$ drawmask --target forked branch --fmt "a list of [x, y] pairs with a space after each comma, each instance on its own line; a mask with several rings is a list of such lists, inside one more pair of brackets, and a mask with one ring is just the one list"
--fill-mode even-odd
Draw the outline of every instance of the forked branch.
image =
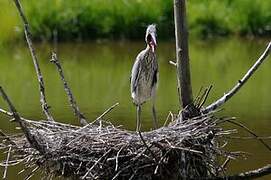
[[57, 68], [62, 81], [64, 86], [64, 89], [66, 93], [71, 107], [72, 107], [74, 114], [79, 120], [81, 125], [86, 125], [88, 124], [85, 117], [84, 116], [80, 111], [75, 100], [70, 88], [64, 76], [64, 73], [60, 63], [57, 57], [56, 53], [52, 53], [52, 59], [49, 61], [55, 64]]
[[238, 82], [230, 91], [225, 94], [220, 98], [216, 101], [211, 104], [201, 111], [204, 113], [204, 114], [215, 110], [219, 107], [221, 106], [229, 100], [233, 95], [237, 93], [240, 89], [254, 73], [259, 67], [267, 58], [270, 53], [271, 49], [271, 43], [270, 41], [263, 53], [255, 63], [247, 72], [242, 78], [241, 80], [238, 80]]
[[22, 7], [19, 0], [14, 0], [14, 2], [19, 12], [19, 14], [23, 22], [24, 28], [25, 37], [27, 41], [28, 47], [30, 51], [34, 65], [37, 76], [38, 82], [39, 82], [40, 100], [41, 105], [42, 109], [43, 112], [49, 121], [54, 121], [54, 120], [49, 110], [50, 106], [47, 103], [45, 93], [45, 87], [42, 74], [40, 69], [38, 59], [36, 55], [35, 49], [34, 49], [31, 37], [30, 29], [29, 28], [29, 24], [25, 15], [24, 14]]

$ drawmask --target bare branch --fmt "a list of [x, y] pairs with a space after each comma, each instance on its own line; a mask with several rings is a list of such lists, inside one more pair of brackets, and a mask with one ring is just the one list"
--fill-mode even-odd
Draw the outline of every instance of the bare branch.
[[94, 122], [89, 123], [83, 127], [79, 129], [81, 131], [96, 123], [97, 121], [102, 119], [103, 117], [117, 106], [120, 104], [118, 103], [116, 103], [110, 107], [105, 111], [98, 117], [93, 121]]
[[216, 180], [225, 180], [223, 179], [232, 180], [244, 180], [257, 178], [265, 176], [271, 174], [271, 164], [269, 164], [261, 168], [254, 170], [230, 176], [221, 177], [213, 178]]
[[117, 106], [120, 104], [118, 102], [116, 103], [110, 107], [103, 113], [97, 118], [96, 119], [95, 121], [102, 119], [103, 117]]
[[5, 101], [6, 101], [12, 114], [15, 119], [16, 122], [18, 122], [21, 128], [30, 144], [32, 144], [34, 148], [43, 153], [45, 152], [44, 148], [41, 146], [39, 144], [36, 139], [34, 135], [32, 135], [25, 122], [20, 117], [20, 116], [10, 100], [7, 95], [4, 91], [0, 85], [0, 93]]
[[174, 0], [174, 18], [175, 26], [176, 48], [177, 71], [178, 87], [179, 95], [180, 104], [182, 101], [182, 107], [184, 108], [188, 105], [192, 105], [193, 103], [193, 99], [191, 82], [190, 71], [189, 59], [188, 38], [188, 30], [186, 18], [186, 0]]
[[11, 146], [10, 146], [8, 151], [7, 158], [5, 162], [5, 168], [3, 176], [3, 179], [6, 179], [7, 175], [8, 166], [9, 164], [9, 160], [11, 152]]
[[13, 117], [13, 114], [12, 113], [0, 108], [0, 113], [2, 113], [6, 115], [6, 116]]
[[271, 50], [271, 43], [270, 41], [262, 55], [259, 58], [255, 63], [247, 72], [243, 77], [242, 79], [238, 81], [238, 82], [229, 92], [225, 94], [220, 98], [216, 101], [211, 104], [202, 111], [203, 113], [207, 113], [216, 109], [221, 106], [229, 100], [233, 95], [237, 93], [240, 89], [254, 73], [264, 61], [268, 56]]
[[205, 103], [212, 88], [212, 85], [210, 85], [206, 90], [206, 91], [203, 96], [203, 100], [200, 102], [199, 103], [199, 107], [197, 108], [201, 108]]
[[40, 69], [38, 59], [31, 39], [31, 35], [29, 27], [29, 24], [25, 15], [24, 14], [22, 7], [19, 0], [14, 0], [14, 2], [19, 12], [19, 14], [23, 22], [24, 28], [25, 37], [27, 41], [28, 47], [30, 51], [34, 65], [37, 76], [38, 82], [39, 82], [40, 100], [41, 105], [42, 109], [43, 112], [49, 121], [54, 121], [54, 120], [49, 110], [50, 106], [47, 103], [45, 93], [45, 87], [42, 74]]
[[6, 94], [1, 86], [0, 87], [0, 93], [5, 101], [6, 101], [9, 107], [11, 112], [12, 112], [12, 116], [14, 117], [17, 122], [20, 122], [21, 120], [19, 115], [17, 111]]
[[173, 65], [173, 66], [177, 67], [177, 63], [173, 61], [169, 61], [169, 64]]
[[88, 124], [85, 117], [84, 116], [80, 111], [75, 100], [70, 88], [68, 85], [67, 81], [65, 79], [63, 70], [59, 61], [57, 57], [56, 53], [52, 53], [52, 59], [49, 61], [55, 64], [57, 68], [62, 81], [64, 86], [64, 89], [68, 97], [69, 102], [71, 107], [72, 107], [74, 114], [78, 119], [79, 120], [81, 125], [86, 125]]
[[266, 143], [265, 143], [263, 139], [257, 137], [260, 137], [254, 133], [254, 132], [244, 125], [238, 122], [230, 120], [226, 120], [226, 121], [236, 125], [244, 129], [252, 135], [257, 139], [270, 151], [271, 151], [271, 147]]
[[229, 163], [231, 159], [232, 158], [228, 157], [227, 158], [224, 162], [221, 167], [221, 169], [225, 169], [228, 163]]
[[257, 139], [270, 140], [271, 138], [271, 136], [261, 137], [252, 137], [248, 136], [250, 137], [240, 136], [242, 137], [238, 136], [228, 136], [225, 138], [232, 139], [237, 139], [246, 140]]
[[0, 131], [0, 135], [4, 137], [8, 142], [10, 142], [11, 145], [17, 147], [17, 145], [14, 141], [10, 139], [10, 137], [5, 134], [1, 129]]
[[158, 161], [154, 153], [153, 152], [147, 144], [142, 135], [140, 131], [138, 131], [139, 136], [143, 144], [151, 154], [153, 157], [156, 163], [158, 163]]

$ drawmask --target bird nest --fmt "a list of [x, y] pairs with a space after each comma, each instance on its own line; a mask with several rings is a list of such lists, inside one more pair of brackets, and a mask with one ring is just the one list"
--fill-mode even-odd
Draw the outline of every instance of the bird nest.
[[34, 121], [23, 119], [22, 120], [28, 128], [32, 141], [23, 134], [13, 135], [9, 136], [2, 133], [2, 141], [0, 147], [7, 150], [7, 160], [2, 162], [1, 165], [6, 167], [18, 164], [24, 164], [24, 171], [29, 172], [29, 177], [33, 175], [39, 168], [44, 174], [44, 176], [60, 176], [69, 177], [73, 179], [179, 179], [182, 177], [197, 178], [217, 176], [221, 169], [217, 159], [218, 156], [228, 156], [230, 155], [219, 148], [219, 137], [229, 133], [218, 126], [224, 120], [216, 117], [212, 113], [204, 115], [181, 122], [177, 121], [172, 122], [168, 125], [152, 131], [146, 132], [135, 132], [126, 130], [115, 126], [109, 122], [103, 120], [99, 120], [82, 127], [55, 122], [45, 121]]

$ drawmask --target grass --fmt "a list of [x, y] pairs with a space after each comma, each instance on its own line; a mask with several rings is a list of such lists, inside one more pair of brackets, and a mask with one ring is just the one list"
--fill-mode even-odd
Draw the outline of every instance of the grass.
[[[172, 38], [174, 34], [173, 17], [173, 7], [172, 0], [93, 0], [89, 1], [81, 0], [60, 0], [50, 1], [22, 0], [22, 3], [31, 24], [34, 38], [38, 40], [52, 40], [56, 31], [60, 40], [66, 40], [77, 39], [81, 40], [103, 38], [118, 39], [122, 38], [135, 39], [141, 38], [145, 31], [145, 27], [152, 22], [158, 25], [159, 38], [167, 39]], [[271, 2], [262, 0], [198, 0], [188, 0], [188, 19], [191, 35], [196, 37], [225, 36], [235, 34], [242, 36], [271, 36]], [[8, 41], [20, 38], [23, 32], [21, 28], [17, 13], [12, 1], [0, 1], [1, 10], [0, 15], [0, 20], [5, 23], [0, 30], [0, 40]]]

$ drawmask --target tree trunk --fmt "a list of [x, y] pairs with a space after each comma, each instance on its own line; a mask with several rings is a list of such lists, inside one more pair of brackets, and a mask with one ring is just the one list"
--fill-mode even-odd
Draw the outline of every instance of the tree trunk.
[[193, 104], [193, 99], [191, 82], [190, 71], [189, 59], [188, 40], [188, 31], [186, 19], [186, 0], [174, 0], [174, 15], [175, 27], [176, 49], [177, 70], [178, 88], [178, 89], [180, 104], [182, 103], [182, 107], [184, 108], [188, 106]]

